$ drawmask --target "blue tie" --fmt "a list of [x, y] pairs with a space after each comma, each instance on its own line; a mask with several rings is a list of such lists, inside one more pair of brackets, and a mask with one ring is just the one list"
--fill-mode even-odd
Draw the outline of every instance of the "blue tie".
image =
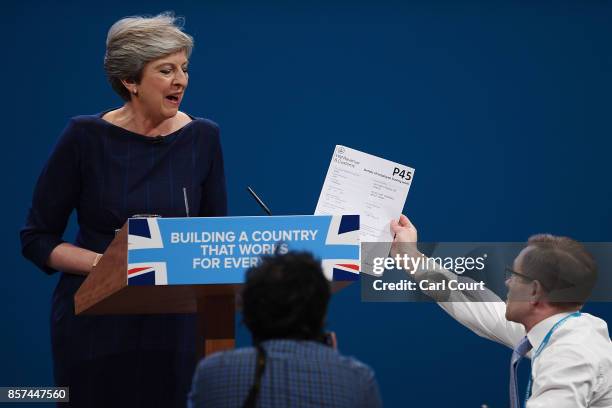
[[525, 355], [532, 347], [526, 335], [518, 344], [513, 351], [510, 368], [510, 383], [509, 387], [510, 397], [510, 408], [520, 408], [517, 380], [517, 368], [519, 363]]

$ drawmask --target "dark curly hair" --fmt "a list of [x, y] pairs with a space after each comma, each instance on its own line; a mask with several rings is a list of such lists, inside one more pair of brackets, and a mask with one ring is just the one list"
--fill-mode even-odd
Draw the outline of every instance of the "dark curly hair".
[[249, 329], [255, 343], [270, 339], [290, 339], [317, 340], [323, 337], [324, 319], [330, 297], [330, 285], [323, 273], [320, 262], [309, 253], [303, 252], [290, 252], [286, 254], [264, 257], [259, 265], [246, 271], [246, 281], [242, 294], [243, 321]]

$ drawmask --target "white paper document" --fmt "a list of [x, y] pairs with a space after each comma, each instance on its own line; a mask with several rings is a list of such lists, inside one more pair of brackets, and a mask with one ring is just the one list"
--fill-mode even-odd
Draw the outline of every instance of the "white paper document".
[[390, 231], [390, 219], [398, 219], [404, 206], [415, 170], [407, 166], [352, 149], [341, 145], [336, 145], [315, 211], [315, 215], [360, 214], [361, 242], [391, 242], [393, 237]]

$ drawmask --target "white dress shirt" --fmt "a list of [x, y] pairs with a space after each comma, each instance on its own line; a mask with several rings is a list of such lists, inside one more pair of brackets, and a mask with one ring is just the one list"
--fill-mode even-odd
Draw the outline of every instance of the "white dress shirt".
[[[577, 317], [571, 317], [555, 329], [547, 344], [535, 360], [531, 360], [532, 393], [527, 403], [526, 408], [612, 408], [612, 347], [606, 322], [586, 312]], [[533, 348], [526, 356], [531, 359], [540, 346], [547, 334], [555, 324], [570, 313], [556, 314], [538, 323], [527, 334], [523, 325], [505, 320], [506, 304], [491, 291], [486, 295], [487, 299], [497, 298], [497, 301], [474, 301], [458, 291], [453, 291], [445, 302], [437, 303], [455, 319], [478, 335], [505, 345], [513, 349], [526, 334]], [[455, 275], [446, 270], [437, 272], [456, 279]]]

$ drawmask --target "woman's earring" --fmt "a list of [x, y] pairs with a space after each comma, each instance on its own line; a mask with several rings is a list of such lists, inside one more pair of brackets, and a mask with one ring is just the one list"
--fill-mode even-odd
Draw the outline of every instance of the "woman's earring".
[[138, 94], [138, 91], [135, 87], [132, 91], [133, 94], [136, 95]]

